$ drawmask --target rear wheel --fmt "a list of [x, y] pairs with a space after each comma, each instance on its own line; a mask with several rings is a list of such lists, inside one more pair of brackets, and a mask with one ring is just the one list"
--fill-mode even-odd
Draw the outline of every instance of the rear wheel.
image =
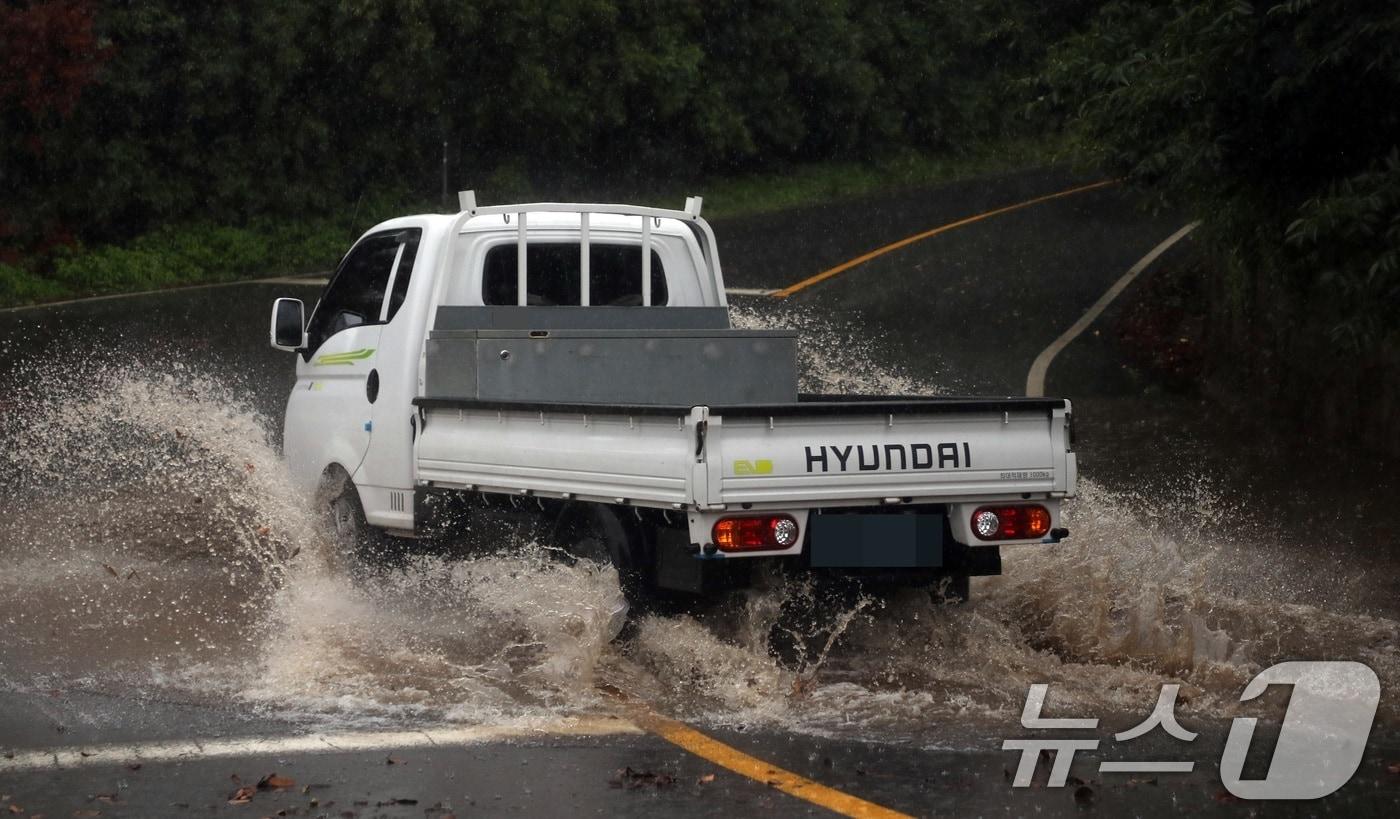
[[575, 505], [563, 509], [550, 537], [551, 547], [567, 561], [585, 560], [601, 566], [610, 566], [616, 571], [617, 585], [615, 597], [608, 602], [610, 637], [617, 638], [628, 622], [628, 613], [649, 610], [653, 601], [653, 589], [643, 568], [644, 564], [636, 553], [637, 544], [631, 533], [611, 511], [603, 507]]

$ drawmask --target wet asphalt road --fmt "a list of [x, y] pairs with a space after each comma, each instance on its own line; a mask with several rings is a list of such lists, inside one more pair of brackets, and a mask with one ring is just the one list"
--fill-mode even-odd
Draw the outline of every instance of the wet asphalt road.
[[[18, 815], [75, 816], [248, 815], [347, 816], [739, 814], [826, 815], [824, 810], [741, 776], [646, 733], [588, 738], [538, 738], [462, 746], [336, 753], [262, 754], [131, 766], [99, 763], [61, 770], [6, 771], [0, 759], [0, 808]], [[1105, 188], [989, 219], [892, 253], [795, 295], [787, 307], [877, 330], [873, 353], [891, 366], [959, 393], [1020, 394], [1032, 359], [1143, 254], [1180, 226], [1177, 219], [1139, 214], [1126, 192]], [[1012, 716], [1002, 725], [948, 731], [948, 748], [928, 748], [770, 731], [706, 730], [724, 743], [818, 782], [908, 814], [1044, 815], [1206, 813], [1232, 816], [1250, 808], [1223, 795], [1214, 768], [1222, 739], [1220, 726], [1197, 726], [1205, 735], [1192, 750], [1198, 771], [1152, 783], [1096, 774], [1093, 754], [1073, 769], [1087, 787], [1013, 789], [1007, 780], [1016, 755], [1000, 750], [1000, 737], [1024, 735]], [[266, 348], [266, 307], [276, 295], [315, 296], [290, 285], [241, 285], [87, 303], [0, 315], [0, 368], [42, 349], [69, 355], [100, 335], [123, 355], [137, 357], [153, 347], [178, 349], [182, 360], [238, 385], [267, 416], [277, 417], [293, 377], [288, 357]], [[781, 288], [884, 243], [978, 212], [1095, 180], [1067, 170], [964, 182], [939, 189], [716, 225], [729, 287]], [[171, 740], [285, 736], [305, 732], [308, 726], [248, 715], [235, 706], [66, 691], [11, 690], [0, 684], [0, 749], [9, 752]], [[1051, 367], [1047, 394], [1069, 394], [1107, 441], [1081, 451], [1083, 469], [1092, 474], [1094, 456], [1105, 461], [1104, 472], [1133, 477], [1126, 450], [1157, 448], [1164, 428], [1176, 428], [1198, 410], [1171, 398], [1177, 415], [1152, 423], [1109, 425], [1109, 419], [1152, 417], [1160, 396], [1125, 374], [1108, 338], [1085, 336]], [[1376, 814], [1400, 805], [1400, 778], [1384, 766], [1400, 759], [1400, 742], [1378, 732], [1355, 782], [1325, 801], [1305, 806], [1268, 806], [1281, 813]], [[296, 781], [288, 791], [259, 791], [248, 805], [227, 804], [231, 791], [274, 771]], [[1148, 470], [1181, 470], [1180, 454], [1148, 457]], [[1400, 587], [1381, 574], [1375, 606]], [[669, 780], [617, 779], [626, 770], [664, 774]], [[1288, 507], [1287, 493], [1274, 492], [1277, 507]], [[1200, 427], [1182, 440], [1201, 441]], [[740, 307], [763, 301], [739, 296]]]

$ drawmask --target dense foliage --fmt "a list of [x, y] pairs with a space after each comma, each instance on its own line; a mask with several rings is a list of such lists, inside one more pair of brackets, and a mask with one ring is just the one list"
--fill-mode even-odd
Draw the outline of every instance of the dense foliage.
[[1065, 115], [1100, 161], [1156, 194], [1166, 204], [1187, 208], [1201, 218], [1220, 259], [1220, 300], [1240, 338], [1287, 356], [1324, 335], [1336, 349], [1354, 355], [1395, 343], [1400, 323], [1400, 111], [1400, 4], [1387, 0], [1297, 0], [1283, 3], [1250, 3], [1239, 0], [1176, 0], [1155, 4], [1116, 2], [1105, 5], [1086, 30], [1056, 47], [1041, 79], [1043, 97], [1032, 107]]
[[[342, 245], [351, 228], [397, 205], [435, 201], [443, 180], [508, 196], [531, 187], [557, 195], [645, 180], [651, 188], [683, 189], [730, 174], [771, 174], [811, 160], [845, 168], [903, 153], [949, 156], [992, 141], [1069, 129], [1095, 164], [1121, 174], [1165, 205], [1198, 216], [1213, 254], [1212, 322], [1222, 351], [1281, 389], [1313, 389], [1325, 377], [1284, 366], [1301, 360], [1316, 370], [1341, 352], [1400, 383], [1400, 5], [1393, 0], [1161, 0], [1070, 0], [1046, 5], [1014, 0], [711, 0], [705, 3], [590, 0], [374, 0], [212, 4], [174, 0], [27, 0], [0, 8], [0, 302], [222, 278], [257, 269], [293, 270], [304, 249]], [[300, 225], [276, 258], [260, 237], [274, 225]], [[1379, 410], [1400, 412], [1400, 387]]]
[[1252, 3], [1235, 0], [1171, 0], [1150, 5], [1115, 1], [1105, 4], [1084, 30], [1055, 46], [1038, 82], [1040, 96], [1031, 109], [1064, 117], [1098, 162], [1156, 195], [1160, 202], [1200, 217], [1208, 250], [1210, 361], [1227, 394], [1289, 411], [1308, 430], [1359, 443], [1370, 452], [1400, 453], [1400, 244], [1400, 7], [1394, 0], [1298, 0]]
[[690, 176], [712, 170], [768, 168], [775, 162], [818, 159], [860, 160], [897, 148], [954, 149], [1003, 130], [1011, 79], [1032, 70], [1047, 43], [1042, 34], [1060, 15], [1008, 0], [923, 0], [655, 3], [642, 0], [439, 0], [209, 4], [170, 0], [35, 0], [0, 17], [0, 64], [33, 66], [35, 76], [62, 78], [44, 89], [0, 88], [0, 166], [7, 195], [0, 214], [12, 239], [120, 239], [174, 219], [240, 221], [260, 214], [344, 211], [366, 198], [438, 195], [445, 145], [451, 182], [506, 188], [528, 179], [644, 173]]

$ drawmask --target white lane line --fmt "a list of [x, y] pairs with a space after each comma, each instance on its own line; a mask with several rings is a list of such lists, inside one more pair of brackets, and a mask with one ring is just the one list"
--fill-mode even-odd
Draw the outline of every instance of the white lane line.
[[1097, 319], [1097, 318], [1135, 278], [1169, 248], [1199, 226], [1200, 222], [1193, 222], [1182, 227], [1155, 247], [1136, 263], [1099, 298], [1080, 319], [1041, 352], [1033, 362], [1027, 377], [1025, 395], [1032, 397], [1043, 397], [1045, 380], [1048, 369], [1054, 358]]
[[0, 308], [0, 314], [51, 308], [84, 303], [105, 301], [176, 292], [229, 287], [254, 284], [276, 284], [318, 286], [324, 286], [329, 280], [323, 276], [300, 277], [286, 276], [255, 279], [249, 279], [194, 285], [180, 286], [163, 289], [111, 294], [12, 307]]
[[524, 722], [515, 725], [479, 726], [402, 731], [330, 733], [283, 737], [252, 737], [203, 741], [183, 740], [144, 743], [79, 746], [37, 750], [16, 750], [0, 755], [0, 773], [128, 764], [303, 753], [321, 753], [411, 749], [415, 748], [474, 744], [533, 737], [631, 735], [642, 734], [643, 730], [625, 719], [601, 716], [572, 718], [546, 722]]
[[726, 288], [725, 292], [730, 295], [751, 296], [770, 296], [777, 292], [777, 289], [759, 288]]

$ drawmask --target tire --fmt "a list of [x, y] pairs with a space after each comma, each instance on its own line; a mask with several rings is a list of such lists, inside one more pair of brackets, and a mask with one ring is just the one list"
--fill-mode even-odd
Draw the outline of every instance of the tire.
[[585, 560], [615, 569], [618, 582], [614, 599], [609, 602], [609, 639], [615, 639], [622, 635], [629, 621], [629, 613], [647, 611], [651, 603], [650, 587], [640, 563], [635, 556], [635, 545], [630, 533], [610, 510], [600, 507], [572, 505], [563, 510], [550, 535], [551, 552], [570, 562]]
[[374, 566], [385, 566], [400, 562], [403, 550], [394, 548], [393, 540], [368, 523], [358, 493], [348, 475], [340, 472], [326, 476], [317, 498], [323, 506], [324, 521], [337, 557], [353, 571], [358, 571]]

